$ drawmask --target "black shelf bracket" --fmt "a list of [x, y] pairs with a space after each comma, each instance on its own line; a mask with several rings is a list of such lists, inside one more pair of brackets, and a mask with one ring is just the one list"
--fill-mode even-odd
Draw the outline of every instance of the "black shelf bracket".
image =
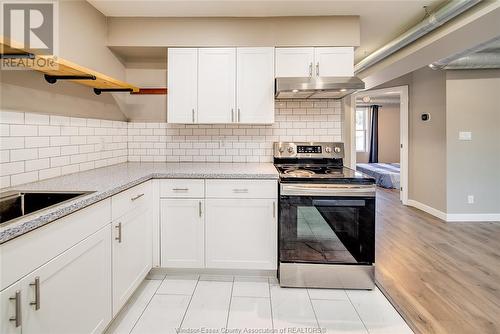
[[96, 76], [92, 75], [51, 75], [45, 74], [44, 77], [47, 82], [51, 84], [55, 84], [58, 80], [96, 80]]
[[94, 93], [97, 95], [101, 95], [102, 92], [133, 92], [133, 89], [131, 88], [94, 88]]
[[35, 59], [35, 54], [31, 53], [1, 53], [0, 55], [0, 59], [14, 59], [18, 58], [27, 59]]

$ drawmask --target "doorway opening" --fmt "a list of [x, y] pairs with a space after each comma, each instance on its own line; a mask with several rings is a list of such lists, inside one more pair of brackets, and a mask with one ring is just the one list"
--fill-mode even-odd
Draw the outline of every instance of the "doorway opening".
[[379, 187], [398, 190], [402, 204], [407, 205], [408, 198], [408, 86], [394, 87], [360, 92], [352, 95], [351, 105], [353, 105], [350, 125], [351, 139], [351, 168], [358, 170], [375, 178]]

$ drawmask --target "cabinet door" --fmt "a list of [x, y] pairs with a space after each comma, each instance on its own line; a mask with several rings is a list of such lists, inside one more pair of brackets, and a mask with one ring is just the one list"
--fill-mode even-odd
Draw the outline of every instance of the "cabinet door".
[[197, 98], [198, 50], [195, 48], [168, 48], [168, 70], [167, 74], [168, 78], [168, 107], [167, 118], [169, 123], [196, 123]]
[[353, 47], [318, 47], [314, 49], [315, 66], [314, 70], [316, 76], [324, 77], [335, 76], [354, 76], [354, 51]]
[[308, 77], [313, 75], [314, 49], [311, 47], [306, 47], [304, 48], [276, 48], [275, 52], [276, 62], [276, 77]]
[[276, 205], [275, 200], [269, 199], [206, 199], [206, 268], [258, 269], [263, 270], [272, 270], [277, 268], [277, 238]]
[[[5, 334], [21, 334], [21, 330], [24, 323], [23, 314], [22, 315], [23, 310], [26, 306], [24, 295], [26, 291], [21, 291], [21, 284], [18, 282], [0, 292], [0, 333]], [[16, 322], [16, 317], [20, 317]]]
[[23, 334], [36, 334], [99, 333], [103, 331], [111, 320], [111, 228], [109, 225], [102, 229], [44, 265], [20, 282], [26, 291], [25, 297], [26, 301], [23, 305]]
[[152, 235], [150, 214], [149, 210], [141, 209], [130, 212], [113, 222], [113, 244], [112, 248], [113, 268], [113, 316], [116, 315], [121, 308], [145, 277], [152, 267]]
[[236, 76], [236, 53], [235, 48], [200, 48], [199, 53], [198, 76], [198, 115], [197, 122], [202, 124], [219, 123], [228, 123], [235, 122]]
[[161, 202], [161, 259], [162, 267], [185, 268], [204, 268], [204, 200], [200, 199], [162, 199]]
[[236, 118], [238, 123], [251, 123], [256, 124], [261, 123], [268, 124], [274, 122], [274, 48], [270, 47], [262, 47], [258, 48], [237, 48], [237, 113]]

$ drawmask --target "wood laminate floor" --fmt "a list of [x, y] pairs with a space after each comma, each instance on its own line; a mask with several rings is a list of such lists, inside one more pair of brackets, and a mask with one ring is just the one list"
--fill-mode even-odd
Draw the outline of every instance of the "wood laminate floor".
[[422, 211], [401, 205], [399, 201], [399, 193], [393, 190], [379, 189], [377, 193], [377, 210], [376, 277], [378, 286], [391, 301], [416, 333], [482, 333], [500, 333], [500, 223], [446, 223]]

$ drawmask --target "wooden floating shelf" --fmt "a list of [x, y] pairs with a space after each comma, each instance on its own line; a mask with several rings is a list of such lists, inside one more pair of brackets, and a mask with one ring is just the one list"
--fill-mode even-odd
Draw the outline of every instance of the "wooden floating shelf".
[[[32, 55], [22, 48], [19, 43], [11, 42], [0, 36], [0, 46], [1, 54], [8, 56], [11, 65], [19, 67], [38, 71], [48, 76], [61, 77], [69, 76], [72, 77], [95, 77], [95, 80], [85, 80], [69, 79], [69, 81], [105, 91], [107, 89], [114, 89], [129, 90], [133, 93], [137, 93], [141, 90], [138, 87], [76, 64], [64, 59], [52, 56], [36, 55]], [[31, 55], [31, 59], [26, 55]]]

